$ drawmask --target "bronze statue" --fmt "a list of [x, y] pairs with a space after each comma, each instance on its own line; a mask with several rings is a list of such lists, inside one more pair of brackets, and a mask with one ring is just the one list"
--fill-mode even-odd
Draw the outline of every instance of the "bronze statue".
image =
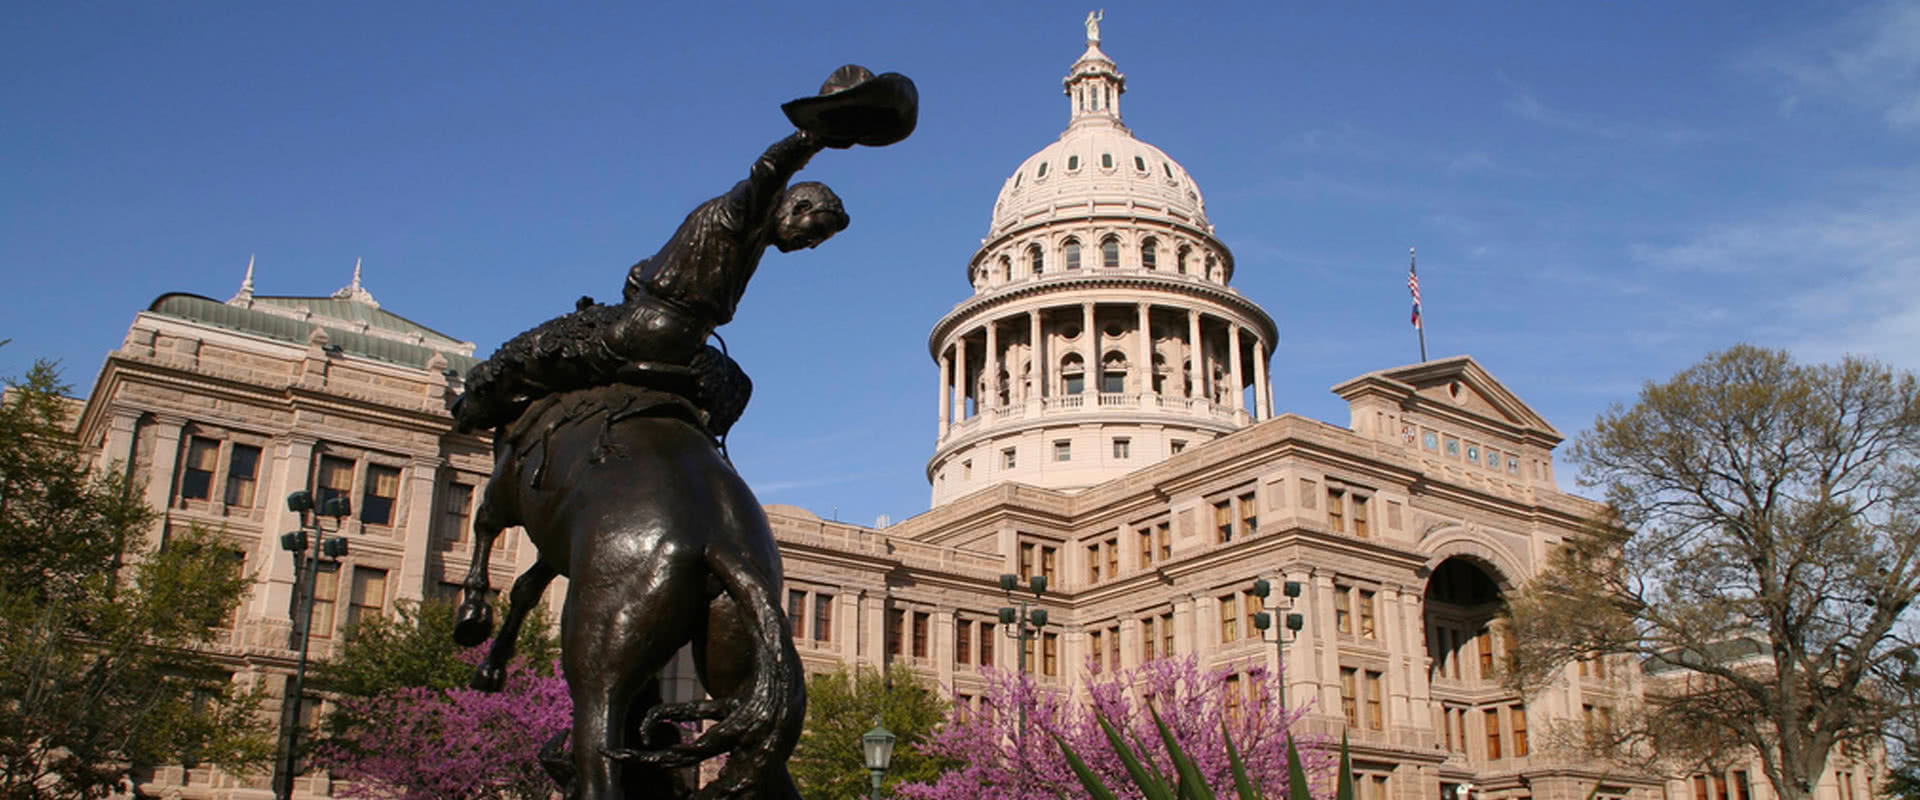
[[[798, 131], [770, 147], [732, 190], [696, 208], [659, 252], [631, 268], [619, 305], [599, 305], [584, 297], [577, 310], [516, 337], [470, 373], [468, 392], [454, 406], [457, 424], [464, 430], [495, 428], [495, 467], [474, 521], [475, 547], [454, 638], [468, 647], [486, 640], [494, 626], [486, 598], [488, 558], [494, 540], [507, 526], [522, 525], [539, 550], [538, 560], [516, 580], [500, 630], [473, 681], [476, 688], [498, 689], [518, 628], [554, 576], [570, 578], [562, 621], [563, 661], [574, 705], [570, 760], [558, 758], [558, 740], [541, 755], [572, 798], [798, 799], [785, 765], [804, 719], [805, 694], [801, 667], [778, 596], [782, 582], [780, 557], [760, 506], [719, 447], [722, 436], [745, 405], [750, 384], [735, 362], [705, 343], [715, 327], [729, 321], [766, 246], [786, 251], [818, 245], [849, 223], [837, 197], [822, 184], [787, 182], [820, 149], [888, 145], [910, 135], [917, 118], [917, 91], [906, 77], [848, 65], [833, 73], [820, 93], [782, 106]], [[713, 701], [663, 704], [656, 674], [686, 644], [692, 644], [698, 674]], [[675, 772], [723, 752], [729, 758], [715, 780], [695, 793]], [[683, 742], [674, 722], [716, 721], [691, 741]]]

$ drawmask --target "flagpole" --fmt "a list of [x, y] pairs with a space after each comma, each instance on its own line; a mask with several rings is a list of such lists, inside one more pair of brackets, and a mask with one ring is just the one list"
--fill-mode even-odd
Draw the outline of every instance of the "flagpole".
[[1410, 259], [1408, 284], [1413, 303], [1411, 321], [1418, 334], [1420, 360], [1423, 364], [1427, 359], [1427, 350], [1424, 335], [1424, 323], [1421, 305], [1421, 298], [1417, 273], [1415, 255], [1415, 248], [1409, 247], [1409, 254]]

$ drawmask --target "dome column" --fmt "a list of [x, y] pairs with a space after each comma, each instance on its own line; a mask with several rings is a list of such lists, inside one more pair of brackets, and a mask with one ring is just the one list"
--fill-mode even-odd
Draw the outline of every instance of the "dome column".
[[1254, 387], [1256, 410], [1256, 419], [1263, 420], [1270, 419], [1273, 415], [1270, 386], [1268, 379], [1266, 365], [1267, 360], [1266, 345], [1256, 337], [1253, 343], [1254, 357], [1253, 369], [1254, 375]]
[[1188, 364], [1188, 396], [1190, 400], [1196, 396], [1211, 402], [1211, 391], [1206, 379], [1205, 350], [1203, 345], [1200, 315], [1197, 310], [1189, 309]]
[[949, 432], [951, 416], [951, 401], [949, 376], [952, 365], [952, 359], [950, 353], [942, 352], [940, 360], [940, 370], [938, 379], [939, 403], [939, 434], [941, 438], [945, 438]]
[[984, 324], [985, 351], [983, 371], [983, 388], [979, 402], [979, 408], [983, 416], [988, 409], [999, 407], [999, 389], [998, 376], [1000, 360], [997, 348], [996, 322], [990, 318]]
[[1227, 328], [1227, 334], [1231, 395], [1231, 406], [1234, 411], [1240, 413], [1246, 413], [1244, 393], [1242, 360], [1240, 348], [1239, 326], [1229, 321]]
[[964, 423], [967, 418], [966, 398], [967, 394], [967, 365], [965, 336], [963, 334], [955, 338], [955, 368], [953, 376], [953, 389], [955, 405], [954, 418], [957, 424]]
[[1142, 397], [1145, 405], [1145, 396], [1153, 393], [1153, 370], [1149, 303], [1141, 302], [1137, 304], [1137, 318], [1136, 347], [1139, 378], [1137, 384], [1137, 390]]
[[1093, 394], [1096, 400], [1089, 407], [1097, 407], [1101, 373], [1098, 333], [1095, 320], [1095, 303], [1085, 301], [1082, 305], [1084, 324], [1082, 329], [1083, 343], [1083, 372], [1082, 395]]
[[1030, 343], [1029, 374], [1032, 385], [1027, 397], [1030, 408], [1039, 404], [1046, 395], [1046, 377], [1048, 373], [1042, 334], [1041, 309], [1035, 309], [1028, 312], [1030, 333], [1029, 338]]

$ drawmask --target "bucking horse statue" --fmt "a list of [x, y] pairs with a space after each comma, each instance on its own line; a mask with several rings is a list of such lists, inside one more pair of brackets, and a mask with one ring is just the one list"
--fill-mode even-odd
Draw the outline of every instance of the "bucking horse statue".
[[[474, 520], [475, 544], [453, 637], [466, 647], [494, 639], [472, 682], [476, 689], [498, 690], [521, 623], [556, 575], [569, 578], [561, 624], [563, 663], [573, 704], [573, 728], [539, 754], [570, 799], [799, 800], [785, 764], [804, 723], [804, 676], [779, 599], [782, 562], [761, 506], [725, 456], [723, 437], [745, 407], [751, 384], [734, 360], [707, 343], [716, 327], [729, 321], [766, 246], [785, 252], [818, 245], [850, 223], [839, 198], [823, 184], [787, 182], [821, 149], [888, 145], [910, 135], [917, 119], [917, 91], [909, 78], [850, 65], [834, 72], [819, 93], [781, 106], [797, 131], [771, 146], [732, 189], [694, 209], [660, 251], [630, 268], [620, 303], [600, 304], [583, 297], [576, 310], [513, 338], [468, 374], [466, 391], [452, 405], [457, 430], [493, 430], [494, 468]], [[538, 558], [515, 582], [497, 635], [488, 598], [488, 558], [496, 537], [520, 525], [538, 548]], [[688, 644], [709, 700], [664, 703], [658, 673]], [[729, 756], [716, 777], [696, 790], [685, 769], [722, 754]], [[712, 723], [688, 741], [679, 723]]]

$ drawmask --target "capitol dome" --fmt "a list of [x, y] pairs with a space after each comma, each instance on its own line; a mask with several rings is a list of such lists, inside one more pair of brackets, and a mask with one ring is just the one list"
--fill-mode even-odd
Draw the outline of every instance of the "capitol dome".
[[997, 483], [1015, 481], [1069, 492], [1099, 484], [1272, 416], [1268, 363], [1279, 334], [1273, 321], [1260, 307], [1231, 288], [1234, 258], [1206, 218], [1202, 194], [1184, 168], [1158, 148], [1134, 137], [1119, 113], [1126, 80], [1100, 46], [1097, 15], [1089, 18], [1087, 45], [1063, 81], [1071, 115], [1062, 135], [1022, 162], [996, 197], [990, 230], [967, 265], [966, 278], [974, 292], [935, 324], [928, 349], [939, 370], [939, 436], [927, 472], [936, 506]]

